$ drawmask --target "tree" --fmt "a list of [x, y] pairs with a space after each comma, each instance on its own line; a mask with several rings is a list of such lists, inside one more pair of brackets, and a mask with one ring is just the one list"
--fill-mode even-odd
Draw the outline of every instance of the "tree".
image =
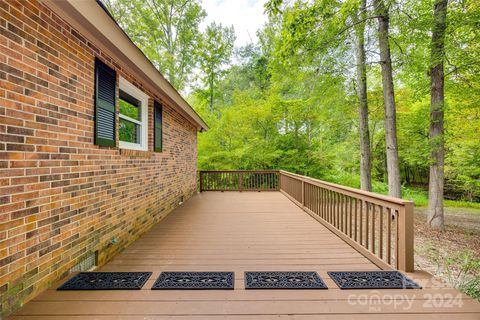
[[[367, 94], [367, 79], [365, 41], [365, 33], [366, 23], [371, 17], [367, 16], [366, 5], [366, 0], [357, 1], [351, 0], [340, 3], [334, 2], [315, 1], [308, 5], [301, 1], [295, 2], [291, 9], [287, 7], [281, 9], [283, 2], [279, 0], [272, 0], [266, 4], [266, 10], [272, 15], [277, 15], [282, 12], [285, 20], [284, 25], [286, 32], [282, 33], [286, 44], [281, 43], [287, 60], [292, 60], [291, 53], [297, 51], [301, 53], [302, 59], [307, 59], [306, 55], [313, 55], [312, 61], [332, 61], [335, 69], [342, 72], [346, 79], [354, 77], [346, 63], [349, 59], [351, 48], [344, 45], [350, 43], [347, 31], [354, 30], [354, 40], [353, 53], [355, 57], [356, 81], [356, 92], [358, 99], [358, 114], [359, 124], [358, 128], [360, 145], [360, 185], [363, 190], [372, 191], [371, 173], [372, 159], [369, 128]], [[331, 48], [339, 49], [340, 54], [336, 53], [332, 58]]]
[[368, 116], [367, 87], [366, 56], [365, 51], [365, 31], [366, 9], [366, 0], [361, 0], [360, 6], [358, 12], [358, 16], [354, 15], [354, 20], [356, 25], [355, 30], [355, 45], [356, 67], [356, 72], [357, 92], [359, 104], [359, 125], [360, 147], [360, 181], [361, 189], [369, 191], [372, 191], [371, 172], [371, 152]]
[[434, 18], [432, 32], [431, 50], [430, 67], [429, 74], [431, 78], [430, 93], [431, 98], [430, 107], [430, 129], [429, 133], [430, 145], [430, 170], [429, 181], [428, 216], [427, 223], [434, 229], [444, 229], [444, 214], [443, 210], [444, 184], [445, 177], [444, 170], [445, 147], [444, 144], [444, 107], [445, 103], [444, 88], [444, 64], [445, 52], [444, 48], [448, 0], [436, 0], [434, 6]]
[[171, 0], [167, 1], [157, 0], [107, 0], [107, 6], [114, 17], [125, 31], [136, 44], [165, 76], [176, 89], [183, 90], [189, 83], [198, 59], [198, 53], [196, 49], [199, 45], [201, 32], [199, 26], [206, 14], [198, 0]]
[[205, 33], [202, 38], [199, 55], [199, 65], [203, 75], [202, 78], [203, 82], [207, 89], [209, 100], [210, 111], [214, 112], [214, 103], [215, 89], [219, 81], [225, 73], [225, 68], [230, 61], [233, 51], [235, 36], [233, 26], [229, 27], [224, 27], [220, 24], [212, 23], [207, 26]]
[[[480, 3], [476, 0], [448, 0], [448, 14], [442, 59], [445, 83], [443, 107], [430, 115], [432, 86], [436, 54], [432, 53], [433, 4], [441, 0], [365, 0], [350, 0], [332, 1], [320, 0], [268, 1], [265, 10], [271, 14], [265, 26], [257, 32], [259, 41], [238, 50], [234, 63], [229, 62], [230, 54], [214, 68], [211, 64], [223, 50], [213, 33], [199, 32], [198, 23], [205, 14], [199, 5], [199, 0], [180, 1], [176, 0], [111, 0], [115, 15], [132, 38], [170, 80], [185, 87], [193, 78], [197, 79], [187, 99], [210, 125], [210, 131], [199, 135], [199, 168], [208, 169], [284, 169], [356, 188], [366, 184], [362, 173], [366, 173], [362, 155], [368, 134], [371, 153], [371, 181], [375, 192], [388, 193], [387, 175], [393, 172], [387, 165], [387, 143], [395, 132], [401, 172], [395, 187], [400, 191], [400, 179], [408, 190], [407, 196], [418, 195], [422, 205], [428, 199], [422, 188], [428, 184], [430, 166], [437, 164], [431, 156], [439, 142], [444, 144], [444, 193], [447, 198], [480, 202], [480, 107], [480, 31], [478, 27]], [[155, 39], [162, 39], [165, 22], [158, 23], [155, 8], [166, 17], [172, 8], [172, 30], [180, 34], [176, 27], [183, 18], [178, 14], [195, 5], [199, 14], [182, 25], [192, 26], [182, 39], [193, 40], [174, 56], [176, 69], [184, 60], [188, 68], [176, 70], [170, 79], [168, 46], [161, 40], [157, 51]], [[429, 117], [440, 115], [438, 111], [443, 111], [446, 131], [435, 138], [430, 133], [430, 124], [440, 124]], [[381, 53], [378, 49], [380, 30], [387, 31], [382, 33]], [[431, 189], [432, 194], [440, 201], [443, 195]], [[395, 76], [395, 96], [393, 92], [392, 70]], [[390, 90], [384, 90], [385, 76]]]
[[387, 169], [389, 195], [394, 197], [401, 198], [401, 186], [400, 175], [397, 140], [396, 117], [396, 111], [393, 78], [393, 71], [390, 51], [389, 36], [389, 11], [382, 0], [374, 0], [373, 3], [375, 8], [375, 12], [378, 18], [378, 37], [380, 53], [380, 59], [382, 79], [385, 117], [385, 135], [386, 147]]

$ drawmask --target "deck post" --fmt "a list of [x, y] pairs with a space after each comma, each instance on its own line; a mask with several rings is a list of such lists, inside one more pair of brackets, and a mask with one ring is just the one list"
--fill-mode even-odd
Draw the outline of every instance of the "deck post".
[[405, 203], [403, 207], [399, 210], [398, 215], [398, 232], [397, 239], [398, 243], [397, 250], [398, 253], [397, 258], [398, 258], [397, 265], [398, 269], [407, 272], [414, 272], [414, 217], [413, 202], [408, 202], [410, 203]]
[[199, 184], [200, 192], [204, 191], [203, 190], [203, 186], [202, 175], [202, 171], [199, 171]]

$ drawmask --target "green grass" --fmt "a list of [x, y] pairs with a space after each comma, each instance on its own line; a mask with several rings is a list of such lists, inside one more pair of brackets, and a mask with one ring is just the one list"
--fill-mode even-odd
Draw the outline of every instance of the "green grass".
[[[424, 207], [428, 206], [428, 192], [422, 189], [405, 186], [402, 186], [402, 198], [408, 200], [414, 201], [416, 207]], [[349, 174], [344, 172], [338, 172], [340, 173], [330, 174], [320, 178], [321, 179], [338, 184], [355, 188], [360, 188], [360, 179], [358, 175]], [[445, 207], [467, 208], [480, 209], [480, 203], [474, 202], [455, 200], [444, 200]], [[373, 191], [377, 193], [387, 195], [388, 193], [388, 186], [386, 183], [378, 181], [373, 181]], [[476, 213], [480, 213], [480, 211], [473, 211]]]
[[[479, 209], [480, 209], [480, 203], [474, 202], [463, 201], [449, 200], [445, 200], [445, 202], [444, 203], [446, 207], [464, 208]], [[474, 210], [472, 210], [472, 212], [480, 214], [480, 211]]]

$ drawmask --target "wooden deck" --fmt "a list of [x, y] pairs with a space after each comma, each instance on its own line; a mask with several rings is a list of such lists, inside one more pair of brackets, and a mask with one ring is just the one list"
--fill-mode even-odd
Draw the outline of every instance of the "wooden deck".
[[[426, 273], [418, 272], [408, 275], [424, 285], [423, 290], [340, 290], [327, 275], [328, 271], [377, 270], [376, 266], [298, 207], [279, 192], [206, 192], [192, 198], [100, 270], [105, 271], [153, 271], [152, 276], [141, 291], [56, 291], [54, 287], [41, 294], [18, 311], [11, 319], [255, 319], [407, 319], [480, 319], [480, 304], [455, 290], [447, 288], [440, 288], [431, 281]], [[161, 291], [153, 291], [149, 289], [161, 271], [235, 271], [235, 291]], [[243, 271], [263, 271], [317, 271], [328, 286], [329, 290], [244, 290]]]

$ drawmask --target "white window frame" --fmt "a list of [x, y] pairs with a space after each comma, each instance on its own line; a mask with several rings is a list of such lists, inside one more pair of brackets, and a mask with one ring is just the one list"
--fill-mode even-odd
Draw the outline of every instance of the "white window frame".
[[124, 119], [139, 125], [140, 127], [140, 143], [132, 143], [119, 140], [119, 147], [123, 149], [127, 149], [143, 151], [148, 151], [148, 101], [149, 97], [142, 91], [122, 77], [120, 77], [119, 82], [119, 89], [127, 93], [138, 100], [141, 104], [140, 109], [140, 117], [141, 121], [136, 120], [124, 115], [119, 113], [119, 118]]

